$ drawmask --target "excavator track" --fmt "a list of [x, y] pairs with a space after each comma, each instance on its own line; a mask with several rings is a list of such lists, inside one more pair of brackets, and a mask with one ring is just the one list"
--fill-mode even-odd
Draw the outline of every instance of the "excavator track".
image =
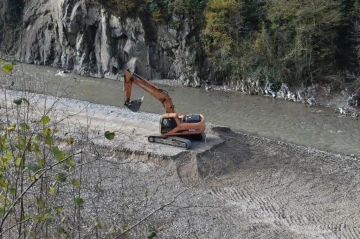
[[174, 146], [179, 147], [186, 149], [189, 149], [191, 146], [191, 141], [187, 139], [179, 137], [173, 136], [167, 136], [155, 135], [152, 135], [148, 136], [148, 141], [151, 143], [156, 143]]

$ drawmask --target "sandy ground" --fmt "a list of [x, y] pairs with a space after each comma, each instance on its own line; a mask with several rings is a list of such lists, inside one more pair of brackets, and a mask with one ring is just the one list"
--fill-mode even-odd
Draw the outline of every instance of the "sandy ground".
[[[83, 179], [86, 183], [81, 190], [85, 199], [83, 235], [87, 238], [95, 237], [90, 219], [86, 215], [97, 216], [110, 229], [101, 237], [114, 238], [145, 238], [151, 228], [156, 231], [159, 238], [333, 238], [360, 238], [360, 187], [359, 162], [355, 157], [336, 155], [311, 148], [294, 145], [259, 137], [237, 133], [228, 128], [208, 125], [206, 142], [195, 143], [190, 151], [170, 146], [151, 144], [147, 142], [146, 135], [158, 132], [159, 115], [143, 113], [133, 113], [127, 110], [114, 107], [98, 105], [80, 101], [7, 91], [8, 108], [13, 106], [12, 100], [24, 96], [30, 100], [34, 119], [48, 110], [53, 123], [60, 125], [59, 136], [71, 134], [80, 142], [92, 142], [83, 153], [89, 162], [84, 168]], [[116, 132], [115, 139], [111, 141], [105, 140], [103, 133], [108, 130]], [[5, 95], [3, 91], [0, 97], [2, 114], [5, 107]], [[120, 228], [125, 225], [130, 231], [122, 236]], [[101, 185], [101, 190], [97, 190], [98, 185]]]

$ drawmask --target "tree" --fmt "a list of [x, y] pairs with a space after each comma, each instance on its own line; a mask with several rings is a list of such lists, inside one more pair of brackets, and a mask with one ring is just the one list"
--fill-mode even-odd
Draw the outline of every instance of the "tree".
[[218, 70], [218, 74], [222, 81], [226, 78], [231, 78], [235, 80], [241, 80], [246, 79], [252, 75], [256, 70], [256, 66], [258, 62], [258, 54], [251, 50], [255, 37], [261, 29], [262, 24], [265, 16], [266, 2], [261, 0], [244, 0], [240, 1], [230, 0], [226, 1], [212, 0], [208, 2], [205, 14], [206, 22], [203, 32], [203, 41], [205, 50]]
[[339, 10], [339, 4], [335, 1], [322, 0], [320, 1], [274, 0], [268, 14], [268, 18], [271, 23], [271, 34], [273, 47], [278, 69], [285, 82], [297, 84], [301, 82], [310, 83], [318, 82], [326, 75], [336, 72], [337, 67], [335, 58], [337, 49], [334, 41], [338, 38], [337, 30], [341, 23], [341, 18]]
[[[76, 165], [73, 157], [80, 153], [75, 151], [73, 147], [74, 140], [71, 136], [67, 138], [67, 146], [62, 149], [56, 141], [57, 125], [53, 123], [48, 115], [51, 108], [43, 113], [39, 120], [34, 119], [32, 101], [25, 97], [14, 98], [12, 106], [7, 104], [12, 95], [6, 89], [2, 89], [4, 95], [3, 102], [4, 107], [1, 111], [0, 117], [4, 120], [0, 129], [0, 238], [29, 237], [47, 237], [51, 235], [60, 235], [68, 233], [62, 220], [64, 207], [60, 199], [60, 190], [66, 182], [70, 181], [74, 189], [81, 184], [73, 173]], [[73, 203], [75, 208], [74, 215], [78, 215], [80, 206], [84, 203], [80, 194], [73, 194]], [[2, 68], [4, 72], [11, 74], [13, 67], [11, 63], [5, 63]]]

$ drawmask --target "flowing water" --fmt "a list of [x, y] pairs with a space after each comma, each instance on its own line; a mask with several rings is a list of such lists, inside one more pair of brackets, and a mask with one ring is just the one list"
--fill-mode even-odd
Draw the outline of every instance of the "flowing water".
[[[348, 155], [353, 154], [360, 157], [360, 120], [349, 117], [341, 117], [335, 113], [333, 109], [321, 107], [310, 107], [304, 104], [264, 97], [217, 91], [206, 91], [201, 88], [188, 88], [180, 86], [173, 87], [169, 86], [161, 86], [161, 88], [167, 90], [175, 105], [175, 109], [181, 113], [200, 113], [204, 115], [207, 121], [217, 125], [227, 126], [236, 131], [253, 134], [283, 141]], [[16, 64], [17, 71], [12, 78], [7, 80], [9, 85], [14, 80], [12, 89], [16, 90], [29, 89], [36, 92], [56, 95], [88, 101], [93, 103], [123, 107], [124, 95], [122, 82], [113, 80], [84, 77], [72, 74], [58, 75], [56, 68], [23, 64]], [[132, 99], [145, 96], [141, 111], [162, 114], [164, 109], [159, 101], [138, 87], [134, 87]], [[4, 82], [6, 77], [2, 76]]]

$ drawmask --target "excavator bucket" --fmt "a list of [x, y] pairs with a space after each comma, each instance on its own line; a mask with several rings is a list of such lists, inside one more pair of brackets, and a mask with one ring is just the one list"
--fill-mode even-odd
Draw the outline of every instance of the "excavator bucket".
[[134, 112], [138, 112], [143, 101], [144, 97], [141, 97], [141, 98], [134, 100], [130, 101], [126, 101], [125, 104], [125, 106], [130, 109], [130, 110]]

